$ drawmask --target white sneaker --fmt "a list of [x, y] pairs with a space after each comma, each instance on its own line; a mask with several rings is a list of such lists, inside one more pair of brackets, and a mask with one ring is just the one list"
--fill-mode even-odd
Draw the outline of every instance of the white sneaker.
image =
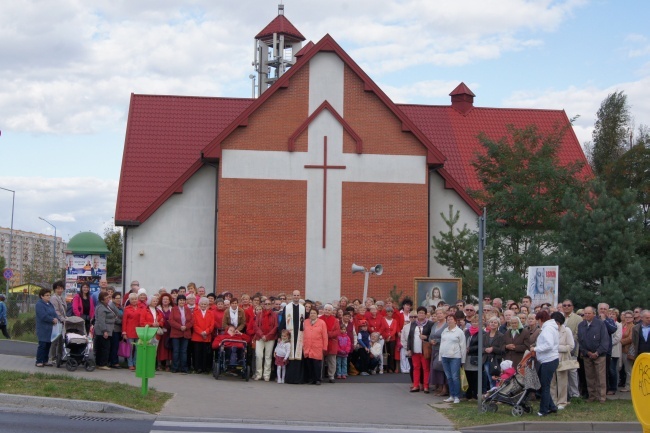
[[450, 397], [442, 401], [445, 402], [450, 403], [454, 401], [454, 398], [452, 397]]
[[456, 404], [460, 403], [460, 401], [458, 397], [457, 397], [453, 399], [453, 403]]
[[277, 381], [278, 384], [281, 384], [282, 382], [280, 378], [278, 378]]
[[380, 375], [383, 375], [384, 373], [383, 369], [380, 369], [379, 372]]

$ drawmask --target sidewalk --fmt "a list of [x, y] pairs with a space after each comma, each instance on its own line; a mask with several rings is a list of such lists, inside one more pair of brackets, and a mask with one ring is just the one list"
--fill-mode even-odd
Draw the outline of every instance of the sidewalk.
[[[429, 405], [440, 405], [444, 399], [421, 393], [409, 393], [408, 374], [385, 374], [380, 376], [354, 377], [333, 384], [325, 383], [321, 386], [303, 385], [282, 385], [260, 381], [246, 382], [242, 379], [223, 376], [217, 381], [210, 375], [180, 375], [162, 372], [149, 381], [150, 387], [175, 394], [159, 414], [158, 419], [182, 419], [196, 421], [255, 422], [273, 424], [306, 424], [313, 423], [332, 426], [353, 424], [360, 427], [407, 428], [453, 431], [453, 424]], [[67, 375], [73, 377], [120, 382], [140, 387], [142, 381], [127, 369], [87, 372], [81, 368], [74, 372], [69, 372], [64, 368], [37, 368], [34, 364], [35, 344], [0, 340], [0, 369], [12, 371]], [[527, 419], [507, 424], [467, 428], [463, 431], [556, 431], [557, 423], [537, 423]], [[562, 423], [562, 431], [611, 431], [611, 423]], [[641, 427], [634, 423], [617, 423], [617, 431], [641, 431]], [[607, 399], [631, 399], [630, 393], [618, 393], [614, 396]], [[0, 396], [0, 405], [11, 403]]]
[[[442, 399], [419, 393], [409, 393], [408, 376], [394, 374], [367, 378], [382, 381], [373, 383], [363, 383], [359, 380], [338, 381], [334, 384], [324, 383], [320, 386], [306, 385], [280, 385], [274, 382], [252, 381], [246, 382], [240, 378], [223, 377], [217, 381], [210, 375], [181, 375], [161, 372], [149, 381], [150, 386], [158, 390], [173, 393], [174, 397], [165, 405], [159, 416], [167, 418], [189, 418], [204, 419], [215, 418], [233, 420], [260, 420], [283, 424], [288, 420], [297, 423], [310, 423], [376, 425], [402, 427], [408, 426], [442, 430], [453, 430], [452, 424], [439, 413], [428, 405]], [[90, 379], [117, 381], [139, 387], [142, 381], [127, 369], [87, 372], [81, 368], [74, 372], [69, 372], [64, 368], [38, 368], [34, 366], [34, 358], [14, 355], [0, 355], [0, 368], [5, 370], [49, 374], [59, 374]]]

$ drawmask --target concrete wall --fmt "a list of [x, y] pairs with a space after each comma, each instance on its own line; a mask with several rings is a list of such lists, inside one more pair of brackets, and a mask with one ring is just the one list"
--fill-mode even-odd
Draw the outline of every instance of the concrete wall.
[[[449, 210], [449, 204], [453, 205], [453, 213], [460, 210], [460, 218], [456, 226], [461, 229], [465, 223], [470, 230], [475, 231], [478, 229], [477, 223], [478, 217], [469, 205], [452, 189], [446, 189], [444, 186], [444, 180], [436, 171], [429, 174], [430, 188], [430, 198], [429, 202], [430, 210], [430, 229], [429, 244], [431, 247], [433, 236], [439, 236], [439, 231], [447, 232], [449, 229], [439, 213], [443, 213], [448, 218]], [[435, 249], [430, 249], [430, 266], [429, 277], [450, 278], [452, 277], [446, 267], [437, 263], [435, 259]]]
[[209, 293], [214, 287], [215, 245], [215, 193], [217, 173], [215, 167], [205, 166], [185, 183], [182, 194], [176, 194], [171, 197], [146, 221], [140, 227], [128, 228], [126, 242], [126, 272], [124, 278], [126, 288], [131, 280], [136, 280], [151, 294], [163, 286], [170, 290], [192, 281], [198, 285], [204, 285]]

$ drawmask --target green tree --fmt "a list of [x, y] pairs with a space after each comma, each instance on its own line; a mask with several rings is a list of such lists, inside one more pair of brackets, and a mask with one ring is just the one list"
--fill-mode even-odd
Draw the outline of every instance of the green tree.
[[635, 193], [635, 199], [642, 209], [642, 213], [644, 228], [649, 228], [650, 222], [650, 141], [647, 146], [641, 142], [625, 153], [612, 165], [611, 173], [612, 175], [609, 183], [610, 191], [616, 195], [620, 195], [626, 189], [632, 189]]
[[580, 191], [584, 186], [581, 174], [584, 164], [577, 162], [561, 165], [557, 155], [566, 129], [559, 127], [548, 133], [541, 133], [534, 124], [523, 129], [507, 126], [508, 135], [496, 141], [483, 134], [478, 137], [486, 151], [472, 163], [483, 186], [482, 190], [472, 191], [472, 195], [483, 206], [487, 207], [487, 247], [485, 253], [485, 288], [493, 296], [520, 297], [526, 283], [525, 277], [528, 267], [550, 262], [547, 258], [557, 251], [557, 234], [562, 216], [566, 210], [561, 199], [567, 191]]
[[107, 228], [104, 232], [104, 240], [110, 252], [107, 257], [107, 277], [121, 276], [122, 272], [123, 235], [121, 229], [113, 227], [114, 228]]
[[584, 194], [569, 192], [563, 201], [568, 210], [562, 219], [559, 256], [560, 266], [560, 291], [579, 305], [592, 305], [600, 301], [607, 302], [620, 308], [629, 308], [635, 305], [647, 305], [650, 301], [650, 294], [645, 287], [648, 281], [648, 260], [638, 253], [642, 239], [641, 234], [643, 227], [639, 208], [635, 202], [635, 193], [631, 190], [625, 190], [618, 196], [610, 194], [602, 181], [594, 181]]
[[438, 236], [433, 236], [432, 241], [432, 247], [435, 251], [434, 256], [437, 262], [442, 265], [447, 267], [452, 276], [456, 278], [462, 278], [463, 294], [464, 297], [471, 295], [476, 296], [478, 284], [478, 232], [470, 230], [465, 223], [462, 228], [458, 228], [457, 225], [460, 218], [460, 211], [453, 212], [453, 205], [449, 206], [448, 217], [442, 211], [440, 215], [448, 229], [447, 231], [440, 231]]
[[6, 261], [4, 257], [5, 256], [0, 256], [0, 293], [4, 293], [4, 292], [6, 288], [6, 281], [3, 275], [3, 272], [6, 267]]
[[608, 171], [611, 165], [624, 153], [628, 146], [628, 138], [630, 131], [630, 126], [631, 118], [626, 96], [622, 90], [608, 95], [606, 99], [602, 101], [601, 105], [597, 113], [597, 117], [592, 135], [592, 144], [590, 161], [595, 174], [607, 180], [610, 178]]

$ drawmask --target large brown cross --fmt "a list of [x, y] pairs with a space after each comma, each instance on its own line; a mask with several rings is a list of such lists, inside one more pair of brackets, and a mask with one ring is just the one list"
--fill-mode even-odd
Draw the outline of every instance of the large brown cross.
[[327, 165], [327, 136], [324, 136], [324, 161], [323, 165], [305, 165], [304, 168], [308, 168], [323, 169], [324, 176], [323, 185], [323, 232], [322, 247], [325, 248], [326, 246], [326, 223], [327, 183], [327, 169], [346, 169], [346, 166], [336, 165]]

